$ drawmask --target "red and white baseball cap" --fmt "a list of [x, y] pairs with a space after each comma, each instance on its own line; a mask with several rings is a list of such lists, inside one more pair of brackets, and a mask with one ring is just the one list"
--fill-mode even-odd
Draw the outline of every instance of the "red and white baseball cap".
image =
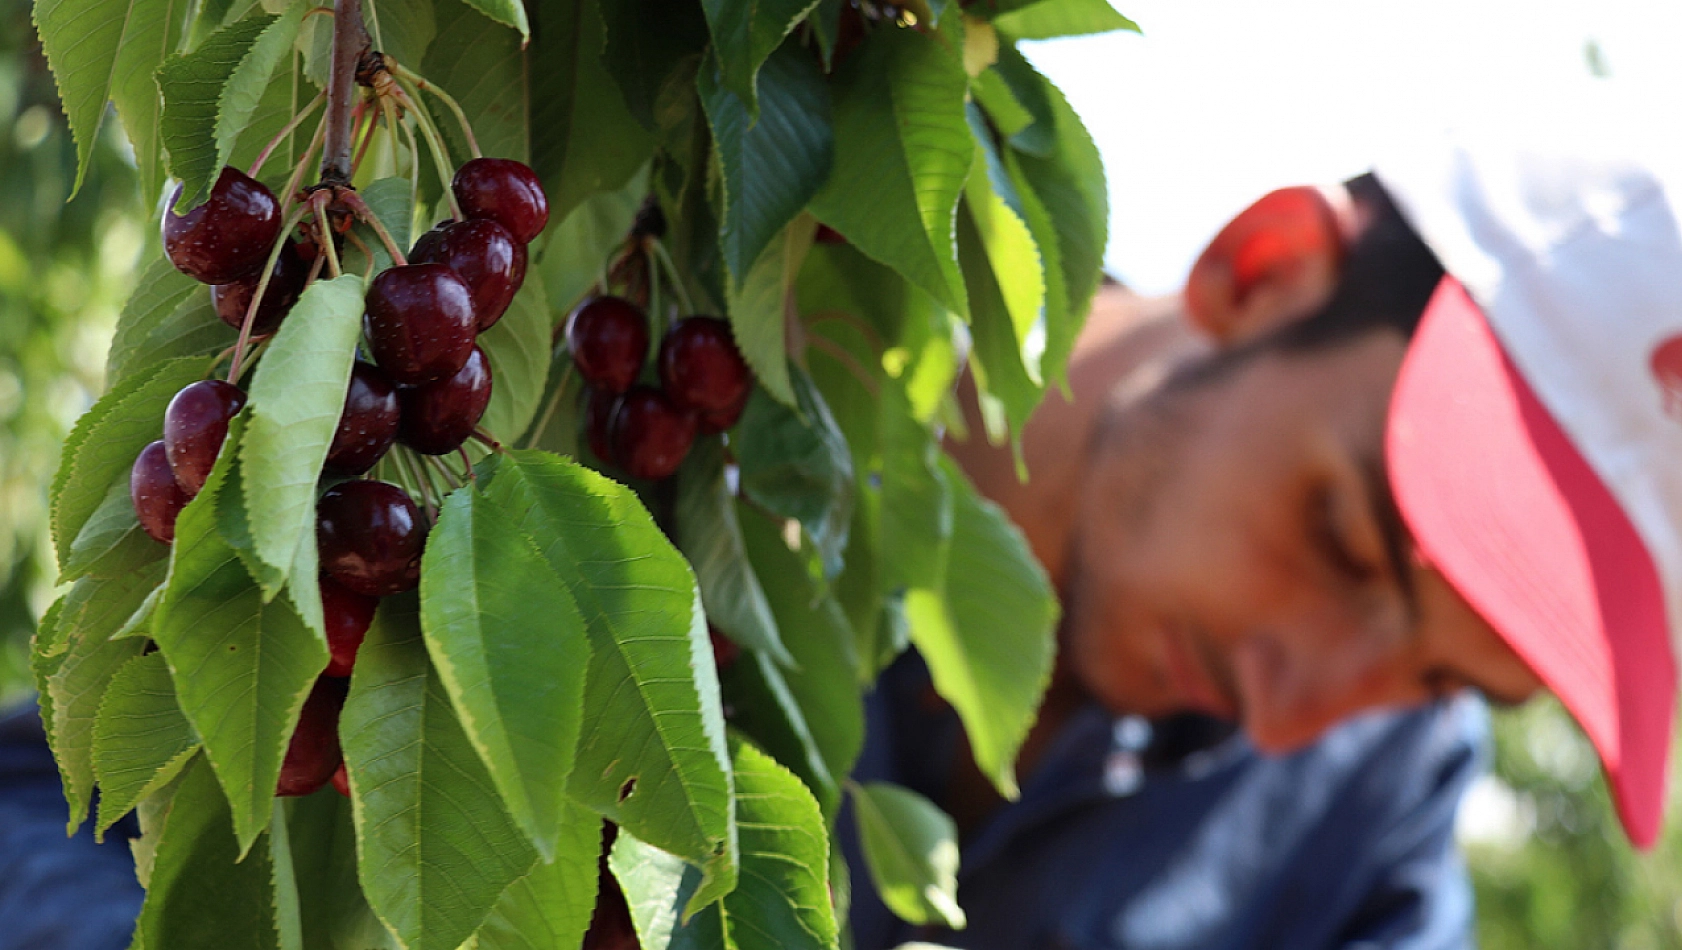
[[1378, 163], [1376, 176], [1449, 273], [1427, 307], [1401, 370], [1390, 409], [1386, 458], [1397, 503], [1421, 551], [1561, 699], [1599, 751], [1625, 831], [1638, 847], [1652, 846], [1663, 814], [1682, 641], [1682, 235], [1676, 206], [1682, 199], [1682, 151], [1675, 111], [1645, 108], [1634, 121], [1623, 108], [1599, 105], [1578, 116], [1551, 115], [1547, 129], [1504, 128], [1452, 135]]

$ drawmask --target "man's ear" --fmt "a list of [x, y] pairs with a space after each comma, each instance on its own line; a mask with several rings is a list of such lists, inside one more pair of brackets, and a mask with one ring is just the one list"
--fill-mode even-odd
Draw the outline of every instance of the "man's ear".
[[1191, 323], [1223, 344], [1237, 343], [1309, 314], [1329, 300], [1336, 284], [1343, 243], [1342, 216], [1324, 191], [1307, 185], [1275, 190], [1248, 207], [1222, 229], [1202, 253], [1190, 272], [1184, 293], [1185, 308]]

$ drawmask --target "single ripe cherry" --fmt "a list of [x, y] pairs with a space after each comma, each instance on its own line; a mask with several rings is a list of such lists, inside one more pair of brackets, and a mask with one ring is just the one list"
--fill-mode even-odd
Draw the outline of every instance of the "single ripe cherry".
[[174, 202], [181, 189], [178, 185], [163, 216], [162, 234], [166, 256], [176, 268], [201, 282], [214, 285], [233, 282], [260, 268], [280, 233], [283, 220], [278, 200], [266, 186], [230, 166], [223, 168], [206, 201], [181, 216], [174, 213]]
[[303, 705], [298, 723], [291, 738], [281, 766], [276, 791], [276, 796], [300, 796], [310, 794], [328, 783], [343, 761], [338, 732], [339, 717], [348, 691], [348, 683], [342, 678], [320, 677]]
[[519, 161], [482, 157], [470, 160], [458, 169], [452, 180], [452, 190], [463, 213], [468, 219], [491, 219], [505, 227], [515, 240], [523, 244], [529, 243], [542, 232], [548, 221], [548, 206], [546, 196], [534, 171]]
[[461, 369], [472, 351], [476, 325], [469, 288], [454, 271], [442, 264], [428, 263], [389, 268], [374, 278], [366, 297], [366, 327], [375, 360], [393, 383], [415, 385], [449, 377]]
[[698, 430], [704, 434], [716, 434], [732, 428], [739, 420], [751, 396], [751, 388], [744, 391], [740, 399], [733, 405], [719, 410], [702, 410], [697, 415]]
[[164, 415], [163, 438], [170, 464], [181, 487], [191, 496], [197, 494], [210, 474], [227, 434], [228, 423], [244, 406], [247, 395], [235, 385], [221, 380], [210, 379], [189, 384], [173, 397]]
[[454, 219], [447, 219], [438, 223], [414, 241], [408, 256], [409, 263], [438, 262], [432, 255], [436, 253], [437, 248], [446, 228], [455, 223]]
[[332, 579], [352, 591], [371, 596], [383, 596], [413, 589], [418, 585], [420, 562], [426, 531], [418, 508], [402, 488], [382, 481], [362, 480], [341, 483], [325, 492], [317, 506], [317, 537], [321, 568]]
[[334, 789], [347, 798], [351, 795], [346, 763], [342, 761], [330, 780]]
[[652, 480], [664, 479], [675, 472], [688, 452], [696, 433], [696, 423], [692, 414], [678, 408], [657, 388], [639, 384], [626, 392], [610, 426], [610, 442], [615, 458], [625, 471], [635, 477]]
[[419, 386], [398, 388], [398, 398], [401, 406], [399, 440], [417, 452], [432, 455], [441, 455], [455, 450], [471, 435], [487, 408], [492, 393], [492, 374], [489, 362], [482, 350], [475, 346], [465, 366], [451, 378]]
[[492, 220], [470, 220], [450, 223], [423, 236], [409, 262], [445, 264], [464, 281], [470, 290], [478, 329], [481, 333], [498, 321], [506, 310], [523, 280], [526, 263], [525, 246], [514, 240], [504, 227]]
[[348, 677], [353, 670], [357, 652], [370, 626], [379, 602], [378, 598], [355, 592], [325, 576], [319, 581], [330, 659], [322, 675], [330, 677]]
[[147, 445], [141, 452], [132, 466], [130, 479], [131, 499], [140, 525], [147, 534], [157, 541], [168, 544], [173, 542], [176, 519], [191, 497], [178, 483], [168, 461], [163, 441], [157, 440]]
[[621, 401], [621, 395], [603, 390], [591, 388], [586, 390], [585, 419], [585, 429], [588, 445], [595, 456], [604, 463], [618, 464], [613, 452], [611, 438], [611, 423]]
[[745, 361], [736, 347], [730, 325], [724, 320], [712, 317], [691, 316], [675, 323], [661, 340], [657, 368], [663, 387], [677, 406], [702, 412], [720, 412], [742, 403], [752, 384], [752, 376]]
[[615, 296], [601, 296], [586, 300], [569, 316], [566, 328], [567, 344], [580, 374], [592, 387], [614, 393], [623, 393], [634, 383], [641, 370], [649, 345], [648, 321], [642, 311], [628, 301]]
[[[301, 294], [307, 282], [312, 264], [300, 254], [298, 242], [288, 239], [285, 244], [271, 272], [270, 281], [253, 320], [252, 333], [262, 335], [274, 332]], [[211, 287], [212, 301], [218, 315], [223, 322], [237, 330], [242, 324], [261, 277], [260, 270], [236, 281]]]
[[354, 364], [344, 407], [324, 464], [324, 470], [330, 475], [352, 477], [365, 473], [383, 457], [397, 437], [400, 418], [400, 410], [396, 388], [378, 367], [360, 360]]

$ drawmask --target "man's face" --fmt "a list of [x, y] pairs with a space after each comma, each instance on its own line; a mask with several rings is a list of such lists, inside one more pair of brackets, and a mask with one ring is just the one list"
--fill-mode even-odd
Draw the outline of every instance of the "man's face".
[[1348, 340], [1294, 353], [1264, 348], [1211, 371], [1196, 372], [1200, 357], [1163, 385], [1110, 407], [1100, 426], [1083, 489], [1065, 584], [1064, 649], [1087, 690], [1111, 708], [1155, 715], [1192, 708], [1240, 720], [1258, 746], [1271, 752], [1297, 748], [1349, 714], [1371, 707], [1410, 705], [1471, 684], [1498, 701], [1521, 701], [1540, 685], [1532, 673], [1432, 568], [1419, 562], [1389, 496], [1381, 457], [1387, 403], [1406, 345], [1398, 333], [1376, 329]]

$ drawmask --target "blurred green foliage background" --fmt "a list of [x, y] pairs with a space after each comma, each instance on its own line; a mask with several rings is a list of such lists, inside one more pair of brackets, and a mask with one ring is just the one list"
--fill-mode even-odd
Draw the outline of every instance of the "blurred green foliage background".
[[[103, 127], [87, 179], [73, 201], [75, 152], [30, 20], [28, 0], [0, 0], [0, 706], [9, 707], [29, 695], [28, 644], [35, 622], [53, 597], [54, 571], [48, 542], [46, 497], [63, 437], [101, 390], [105, 351], [140, 262], [159, 252], [153, 210], [140, 206], [136, 177], [114, 115]], [[1475, 791], [1463, 834], [1478, 893], [1480, 946], [1493, 950], [1682, 950], [1682, 797], [1673, 788], [1672, 815], [1665, 837], [1651, 855], [1636, 855], [1622, 838], [1591, 749], [1556, 703], [1538, 701], [1521, 710], [1495, 713], [1496, 774]]]

